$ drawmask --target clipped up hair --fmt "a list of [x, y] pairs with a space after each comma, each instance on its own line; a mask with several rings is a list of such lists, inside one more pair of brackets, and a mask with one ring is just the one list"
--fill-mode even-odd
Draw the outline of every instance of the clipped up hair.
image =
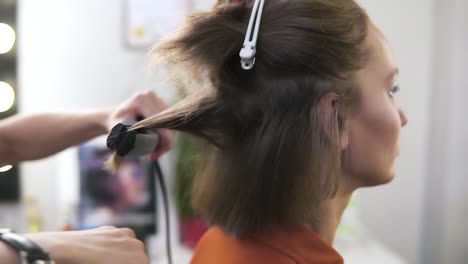
[[[147, 128], [153, 129], [170, 128], [204, 138], [210, 147], [195, 181], [192, 195], [194, 207], [213, 225], [218, 225], [228, 232], [237, 235], [260, 231], [275, 225], [313, 224], [317, 219], [316, 208], [320, 201], [333, 196], [337, 189], [341, 160], [339, 134], [348, 114], [356, 103], [358, 96], [353, 80], [353, 73], [364, 66], [366, 55], [363, 43], [367, 33], [368, 18], [364, 10], [351, 0], [266, 0], [258, 38], [255, 67], [248, 72], [241, 68], [239, 52], [242, 47], [253, 1], [240, 4], [217, 4], [211, 11], [194, 14], [188, 18], [183, 28], [172, 38], [157, 45], [154, 50], [158, 57], [163, 57], [171, 67], [173, 76], [183, 84], [191, 80], [201, 79], [207, 81], [209, 87], [193, 94], [169, 109], [134, 125], [132, 129]], [[331, 94], [336, 97], [334, 108], [327, 123], [322, 121], [326, 114], [322, 102], [324, 97]]]

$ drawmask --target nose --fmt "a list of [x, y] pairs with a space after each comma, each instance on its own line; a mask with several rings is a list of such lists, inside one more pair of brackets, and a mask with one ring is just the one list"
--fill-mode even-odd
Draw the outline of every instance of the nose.
[[404, 127], [408, 122], [408, 118], [406, 114], [400, 106], [399, 107], [399, 115], [401, 123], [401, 126]]

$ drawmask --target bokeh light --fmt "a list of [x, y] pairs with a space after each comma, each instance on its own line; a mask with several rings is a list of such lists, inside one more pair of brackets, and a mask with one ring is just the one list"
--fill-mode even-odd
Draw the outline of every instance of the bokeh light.
[[12, 87], [8, 83], [0, 81], [0, 112], [4, 112], [8, 110], [13, 106], [15, 99], [15, 93]]
[[1, 167], [0, 168], [0, 173], [6, 172], [12, 169], [14, 167], [11, 165], [6, 165]]
[[0, 54], [4, 54], [10, 51], [12, 48], [15, 42], [16, 37], [15, 32], [13, 28], [7, 24], [4, 23], [0, 23]]

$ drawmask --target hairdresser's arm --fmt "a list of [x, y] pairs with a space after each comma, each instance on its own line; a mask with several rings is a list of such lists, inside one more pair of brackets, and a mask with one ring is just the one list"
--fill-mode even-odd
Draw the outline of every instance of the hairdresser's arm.
[[[45, 250], [50, 253], [56, 264], [79, 264], [83, 263], [90, 264], [110, 263], [115, 264], [132, 264], [134, 263], [149, 264], [149, 260], [142, 242], [136, 239], [133, 231], [127, 228], [101, 227], [102, 228], [80, 231], [56, 232], [31, 234], [27, 236]], [[15, 252], [0, 242], [0, 264], [20, 264], [19, 259]]]
[[107, 132], [105, 124], [109, 114], [108, 110], [89, 113], [47, 113], [12, 117], [0, 122], [0, 163], [5, 164], [16, 163], [20, 161], [38, 159], [43, 158], [58, 152], [66, 148]]
[[13, 117], [0, 121], [0, 165], [16, 163], [22, 161], [40, 159], [56, 153], [66, 148], [83, 142], [95, 137], [106, 133], [117, 123], [123, 120], [128, 120], [133, 119], [138, 115], [151, 116], [165, 109], [167, 106], [164, 101], [153, 92], [145, 92], [136, 95], [113, 110], [107, 110], [84, 113], [55, 113], [18, 116]]

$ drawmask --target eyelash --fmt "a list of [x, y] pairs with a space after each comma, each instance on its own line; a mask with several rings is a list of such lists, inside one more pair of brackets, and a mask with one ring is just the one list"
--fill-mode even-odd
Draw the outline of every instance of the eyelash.
[[389, 95], [392, 96], [393, 96], [400, 91], [400, 87], [399, 85], [395, 85], [389, 92]]

